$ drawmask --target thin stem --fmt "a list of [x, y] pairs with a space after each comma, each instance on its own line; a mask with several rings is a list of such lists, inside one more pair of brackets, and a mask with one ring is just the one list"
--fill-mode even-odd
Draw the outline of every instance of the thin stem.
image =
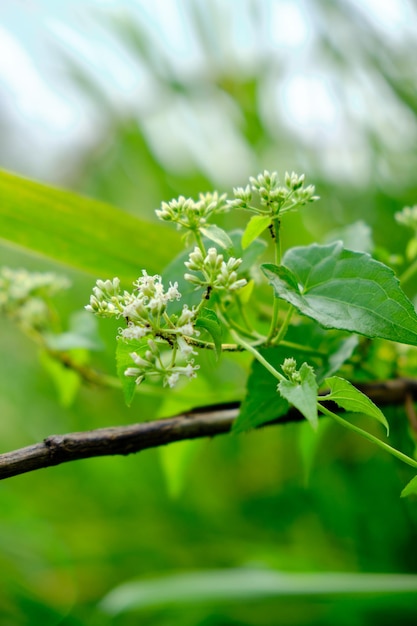
[[219, 317], [225, 325], [227, 327], [235, 330], [247, 337], [251, 339], [265, 339], [257, 333], [253, 331], [251, 332], [244, 328], [228, 317], [227, 313], [224, 309], [224, 307], [219, 307], [217, 312]]
[[201, 251], [204, 257], [206, 254], [206, 250], [199, 230], [197, 229], [195, 230], [193, 230], [197, 244]]
[[334, 413], [319, 403], [318, 402], [318, 407], [321, 412], [330, 417], [346, 428], [362, 436], [393, 456], [414, 468], [417, 468], [417, 461], [416, 461], [405, 454], [392, 447], [371, 434]]
[[284, 376], [275, 369], [258, 351], [255, 347], [244, 340], [233, 330], [230, 330], [231, 334], [235, 341], [254, 356], [258, 362], [262, 364], [276, 379], [281, 381], [286, 380]]
[[[273, 218], [271, 224], [272, 224], [274, 241], [274, 261], [276, 265], [280, 265], [281, 261], [281, 250], [280, 227], [280, 222], [279, 218]], [[279, 299], [274, 296], [273, 305], [273, 310], [271, 322], [269, 331], [266, 342], [270, 343], [275, 334], [278, 322], [279, 308]]]
[[283, 338], [285, 336], [288, 329], [289, 324], [293, 315], [295, 311], [294, 306], [290, 305], [283, 323], [276, 337], [275, 337], [272, 342], [274, 346], [280, 343]]
[[412, 278], [413, 276], [417, 271], [417, 259], [415, 259], [402, 274], [399, 278], [401, 284], [403, 284]]
[[238, 309], [243, 322], [248, 330], [251, 332], [254, 330], [251, 325], [247, 317], [246, 313], [239, 296], [237, 293], [235, 298], [237, 306]]
[[312, 347], [285, 340], [281, 340], [280, 345], [290, 348], [297, 351], [300, 351], [316, 355], [322, 357], [327, 357], [328, 353], [324, 351], [312, 348]]

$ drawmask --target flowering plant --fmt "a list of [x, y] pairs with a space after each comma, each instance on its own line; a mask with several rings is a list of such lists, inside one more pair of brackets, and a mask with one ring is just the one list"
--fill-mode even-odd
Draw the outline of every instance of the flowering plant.
[[[276, 172], [264, 171], [243, 187], [233, 188], [233, 198], [218, 192], [202, 194], [195, 200], [183, 196], [162, 204], [155, 214], [162, 222], [174, 224], [183, 235], [186, 251], [174, 259], [162, 275], [149, 273], [144, 267], [130, 290], [123, 287], [120, 278], [97, 280], [83, 317], [75, 319], [69, 333], [57, 333], [51, 296], [67, 283], [52, 274], [43, 275], [5, 269], [0, 276], [0, 309], [12, 318], [53, 357], [88, 381], [117, 386], [113, 377], [98, 374], [76, 355], [67, 351], [70, 346], [96, 350], [99, 342], [84, 315], [115, 319], [119, 324], [116, 355], [120, 385], [129, 405], [141, 384], [155, 383], [172, 388], [198, 375], [200, 351], [212, 350], [219, 359], [223, 352], [249, 353], [253, 358], [246, 394], [233, 427], [237, 433], [283, 417], [293, 406], [317, 430], [319, 415], [325, 415], [369, 440], [412, 467], [417, 469], [417, 461], [351, 422], [348, 413], [364, 413], [389, 430], [385, 416], [372, 400], [349, 381], [359, 351], [364, 349], [370, 339], [388, 340], [401, 352], [401, 344], [417, 347], [417, 316], [413, 306], [402, 290], [392, 269], [366, 253], [344, 248], [342, 241], [291, 248], [281, 255], [281, 227], [286, 214], [318, 200], [314, 186], [305, 184], [305, 176], [287, 172], [281, 185]], [[404, 281], [417, 271], [416, 250], [416, 209], [406, 209], [396, 216], [399, 223], [412, 228], [414, 234], [406, 251], [410, 266], [403, 274]], [[228, 232], [215, 221], [221, 214], [239, 209], [252, 215], [244, 230]], [[417, 492], [417, 476], [403, 489], [403, 496]], [[265, 304], [264, 292], [269, 283], [270, 304]], [[268, 252], [271, 262], [258, 262]]]

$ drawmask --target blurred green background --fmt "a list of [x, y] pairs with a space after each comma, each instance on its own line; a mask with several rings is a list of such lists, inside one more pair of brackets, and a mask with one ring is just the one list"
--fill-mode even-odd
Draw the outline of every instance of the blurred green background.
[[[284, 246], [325, 240], [328, 233], [363, 220], [371, 227], [375, 245], [401, 255], [408, 235], [393, 219], [394, 212], [417, 201], [417, 93], [416, 58], [417, 14], [414, 2], [242, 0], [175, 0], [156, 2], [32, 1], [0, 6], [0, 38], [5, 51], [0, 66], [1, 166], [102, 199], [151, 221], [160, 201], [213, 189], [228, 190], [264, 169], [304, 172], [321, 197], [321, 202], [286, 220]], [[324, 425], [308, 482], [305, 469], [309, 438], [304, 425], [291, 425], [249, 434], [175, 445], [130, 457], [87, 460], [10, 479], [0, 485], [0, 623], [7, 625], [234, 625], [369, 625], [416, 624], [415, 595], [370, 593], [358, 595], [300, 593], [283, 597], [215, 592], [204, 600], [188, 580], [188, 592], [175, 603], [163, 601], [176, 575], [194, 571], [223, 572], [274, 570], [291, 573], [416, 573], [417, 508], [415, 499], [399, 500], [399, 492], [411, 475], [400, 464], [336, 427]], [[220, 371], [190, 386], [182, 393], [139, 396], [128, 410], [117, 392], [83, 388], [72, 406], [61, 406], [48, 375], [40, 366], [36, 349], [5, 320], [1, 325], [0, 428], [1, 452], [35, 442], [50, 434], [126, 423], [174, 413], [191, 406], [242, 397], [248, 361], [225, 359]], [[87, 302], [94, 278], [2, 246], [0, 262], [9, 266], [59, 270], [72, 278], [73, 288], [57, 300], [64, 319]], [[102, 599], [113, 589], [132, 579], [159, 581], [160, 604], [143, 601], [143, 609], [114, 615]], [[403, 412], [393, 408], [389, 413], [394, 443], [413, 453]], [[96, 364], [113, 372], [114, 329], [103, 323], [99, 328], [108, 349]], [[240, 225], [239, 218], [226, 216], [226, 227]], [[413, 298], [416, 288], [410, 283], [407, 294]]]

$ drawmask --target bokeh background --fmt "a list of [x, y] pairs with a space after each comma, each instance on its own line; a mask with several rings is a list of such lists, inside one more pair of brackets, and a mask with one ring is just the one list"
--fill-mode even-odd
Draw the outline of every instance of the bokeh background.
[[[299, 215], [287, 217], [284, 245], [326, 241], [330, 233], [351, 227], [344, 235], [365, 248], [402, 255], [408, 233], [394, 221], [394, 212], [417, 201], [416, 165], [417, 161], [417, 9], [414, 1], [334, 0], [166, 0], [154, 1], [11, 0], [0, 4], [0, 167], [110, 202], [129, 212], [152, 221], [160, 201], [213, 189], [228, 191], [262, 170], [306, 172], [322, 200]], [[307, 482], [308, 437], [303, 426], [296, 425], [148, 451], [134, 457], [88, 460], [11, 479], [0, 484], [0, 623], [7, 625], [205, 625], [331, 625], [416, 624], [415, 601], [406, 596], [314, 596], [245, 598], [245, 593], [197, 601], [193, 584], [177, 604], [162, 601], [178, 575], [200, 571], [220, 576], [237, 568], [304, 573], [416, 573], [417, 502], [397, 497], [410, 473], [378, 451], [337, 429], [325, 425]], [[225, 359], [220, 372], [180, 394], [141, 397], [128, 410], [117, 393], [84, 388], [70, 406], [62, 406], [47, 372], [41, 368], [35, 348], [4, 320], [1, 325], [0, 428], [1, 452], [32, 443], [52, 433], [121, 424], [173, 413], [191, 405], [241, 398], [248, 363]], [[94, 278], [29, 256], [16, 249], [0, 247], [0, 263], [16, 267], [59, 270], [72, 278], [73, 289], [57, 303], [64, 319], [87, 302]], [[114, 588], [133, 579], [158, 583], [157, 602], [113, 616], [100, 601]], [[390, 410], [394, 441], [413, 453], [402, 410]], [[114, 370], [114, 335], [103, 326], [99, 327], [108, 352], [99, 357], [101, 367]], [[407, 294], [413, 299], [416, 290], [410, 283]]]

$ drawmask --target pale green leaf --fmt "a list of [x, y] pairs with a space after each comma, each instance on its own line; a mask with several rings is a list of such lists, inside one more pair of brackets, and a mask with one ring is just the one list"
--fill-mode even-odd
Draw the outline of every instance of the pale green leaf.
[[411, 495], [417, 495], [417, 476], [415, 476], [404, 488], [401, 493], [401, 497], [407, 497]]
[[[58, 395], [59, 403], [64, 407], [69, 407], [73, 403], [81, 384], [80, 375], [76, 372], [69, 368], [49, 354], [46, 350], [42, 350], [39, 354], [40, 363], [52, 380]], [[84, 362], [85, 358], [84, 351], [77, 351], [79, 359]]]
[[199, 603], [233, 602], [239, 604], [259, 599], [279, 597], [322, 597], [336, 594], [346, 596], [369, 594], [385, 596], [389, 594], [417, 593], [417, 576], [408, 574], [383, 574], [343, 573], [339, 572], [289, 573], [257, 568], [240, 568], [176, 573], [152, 579], [136, 580], [126, 582], [110, 591], [101, 602], [101, 609], [110, 614], [120, 614], [134, 611], [181, 605], [195, 605]]
[[309, 422], [315, 430], [318, 425], [317, 397], [318, 387], [313, 368], [306, 363], [303, 363], [299, 371], [301, 379], [299, 384], [289, 380], [281, 380], [278, 385], [278, 390], [281, 395], [287, 402], [296, 407]]
[[322, 397], [321, 399], [334, 401], [339, 406], [349, 412], [361, 413], [368, 416], [372, 417], [382, 424], [386, 429], [388, 434], [389, 430], [389, 426], [384, 415], [378, 407], [373, 403], [371, 399], [355, 387], [348, 381], [337, 376], [333, 376], [325, 379], [325, 383], [330, 389], [330, 394]]
[[219, 357], [221, 353], [222, 349], [222, 328], [219, 320], [214, 310], [205, 308], [201, 311], [196, 321], [195, 326], [197, 330], [205, 330], [210, 336], [214, 344], [217, 357]]
[[326, 243], [329, 243], [337, 241], [342, 241], [345, 249], [352, 250], [359, 252], [365, 252], [372, 253], [375, 247], [372, 237], [372, 231], [369, 225], [362, 220], [358, 220], [358, 221], [331, 232], [326, 236]]
[[102, 350], [104, 345], [98, 334], [98, 328], [97, 319], [87, 311], [78, 311], [71, 315], [69, 325], [69, 331], [58, 334], [54, 334], [50, 333], [45, 335], [46, 342], [50, 349], [60, 351], [67, 351], [76, 348], [83, 348], [87, 350], [96, 351]]
[[245, 249], [268, 227], [271, 222], [270, 216], [256, 215], [250, 219], [242, 236], [242, 248]]
[[126, 369], [130, 367], [136, 367], [130, 355], [133, 352], [140, 354], [148, 349], [147, 343], [142, 341], [132, 339], [126, 340], [120, 337], [117, 339], [116, 354], [117, 373], [121, 383], [126, 404], [130, 406], [133, 400], [137, 385], [136, 384], [136, 378], [132, 376], [126, 376], [125, 373]]
[[151, 224], [140, 220], [131, 215], [104, 203], [28, 180], [6, 172], [0, 172], [0, 241], [22, 247], [28, 251], [39, 254], [102, 278], [117, 276], [124, 281], [133, 282], [141, 273], [141, 269], [147, 269], [148, 273], [159, 272], [180, 249], [180, 238], [163, 224]]
[[233, 247], [233, 243], [228, 234], [224, 230], [213, 224], [210, 224], [200, 229], [201, 233], [210, 240], [219, 245], [225, 249], [229, 249]]
[[294, 305], [300, 313], [314, 319], [324, 327], [341, 329], [371, 337], [378, 337], [407, 344], [417, 345], [417, 316], [411, 303], [400, 288], [398, 280], [391, 269], [366, 254], [345, 250], [340, 242], [324, 246], [316, 245], [292, 248], [284, 255], [283, 264], [285, 268], [270, 264], [263, 265], [263, 270], [274, 289], [276, 297], [281, 298]]

